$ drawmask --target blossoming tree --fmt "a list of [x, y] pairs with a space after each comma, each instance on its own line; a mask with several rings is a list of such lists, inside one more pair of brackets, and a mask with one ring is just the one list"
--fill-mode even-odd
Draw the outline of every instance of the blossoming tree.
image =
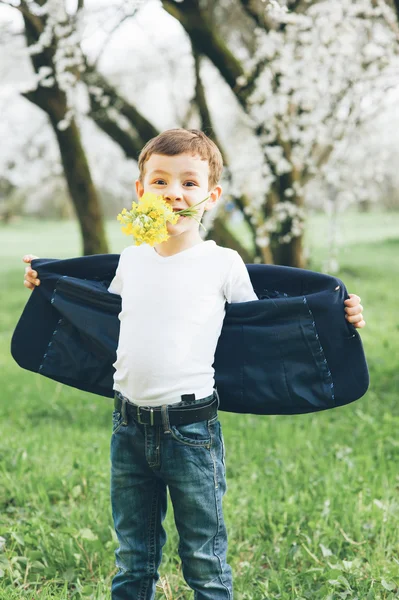
[[17, 4], [12, 4], [22, 15], [28, 51], [35, 74], [33, 84], [22, 93], [26, 98], [46, 112], [56, 137], [68, 187], [81, 228], [83, 243], [83, 253], [90, 254], [108, 251], [99, 200], [91, 175], [75, 115], [73, 97], [76, 83], [85, 67], [71, 16], [67, 14], [64, 4], [61, 0], [30, 2], [22, 0]]
[[[374, 94], [391, 86], [389, 69], [395, 59], [398, 45], [394, 7], [386, 0], [342, 0], [334, 3], [312, 0], [288, 0], [286, 12], [277, 1], [237, 0], [233, 3], [193, 0], [160, 0], [164, 9], [181, 23], [192, 45], [196, 83], [193, 98], [203, 127], [216, 136], [206, 88], [201, 81], [199, 63], [205, 56], [216, 67], [249, 119], [263, 158], [261, 190], [251, 198], [235, 179], [235, 172], [226, 169], [235, 204], [243, 213], [252, 234], [255, 254], [248, 253], [224, 225], [222, 215], [207, 223], [209, 234], [220, 243], [238, 249], [245, 260], [305, 266], [302, 243], [305, 218], [305, 198], [313, 177], [323, 172], [331, 179], [334, 175], [329, 162], [342, 141], [365, 117], [364, 105], [376, 102]], [[91, 16], [80, 0], [74, 12], [67, 13], [63, 0], [19, 1], [3, 0], [3, 4], [15, 7], [23, 16], [29, 51], [36, 76], [35, 88], [25, 92], [26, 97], [47, 112], [58, 142], [66, 178], [81, 226], [85, 253], [105, 251], [106, 246], [98, 200], [79, 135], [75, 96], [79, 85], [84, 84], [90, 106], [88, 113], [98, 126], [119, 145], [127, 156], [135, 159], [147, 140], [158, 133], [157, 129], [82, 53], [80, 36], [84, 21]], [[139, 2], [125, 2], [125, 18], [134, 17]], [[238, 16], [237, 32], [223, 23], [233, 14]]]
[[197, 49], [214, 63], [249, 116], [263, 152], [263, 188], [244, 208], [254, 226], [257, 261], [305, 267], [302, 242], [306, 212], [304, 208], [306, 185], [326, 164], [336, 145], [361, 122], [364, 100], [368, 104], [374, 93], [392, 85], [391, 67], [397, 57], [397, 33], [392, 25], [395, 19], [393, 8], [383, 0], [341, 0], [337, 2], [316, 1], [279, 3], [274, 0], [265, 3], [242, 0], [241, 6], [255, 24], [255, 51], [247, 59], [238, 60], [220, 37], [213, 22], [198, 0], [190, 1], [163, 0], [164, 8], [179, 20]]

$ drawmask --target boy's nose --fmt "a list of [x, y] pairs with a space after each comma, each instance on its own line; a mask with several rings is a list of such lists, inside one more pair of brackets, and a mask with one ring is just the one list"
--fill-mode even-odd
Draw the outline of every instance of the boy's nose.
[[181, 199], [182, 195], [180, 189], [176, 188], [170, 188], [166, 190], [165, 191], [164, 196], [165, 200], [174, 201], [177, 199]]

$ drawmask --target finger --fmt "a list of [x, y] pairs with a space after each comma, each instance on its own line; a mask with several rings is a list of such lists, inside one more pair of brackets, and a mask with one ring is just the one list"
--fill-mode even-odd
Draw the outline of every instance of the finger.
[[25, 270], [25, 280], [37, 286], [40, 282], [39, 278], [38, 280], [38, 275], [36, 271], [31, 269], [30, 267], [26, 267]]
[[31, 283], [26, 280], [24, 280], [24, 286], [28, 288], [29, 289], [33, 290], [36, 286], [35, 285]]
[[361, 298], [355, 294], [349, 294], [350, 298], [345, 300], [344, 303], [347, 306], [354, 306], [361, 302]]
[[35, 278], [27, 277], [25, 277], [25, 281], [32, 284], [32, 285], [36, 286], [40, 285], [40, 280]]
[[26, 267], [25, 270], [25, 276], [33, 278], [37, 278], [37, 273], [36, 271], [31, 269], [30, 267]]
[[364, 320], [363, 320], [358, 323], [357, 323], [353, 325], [357, 328], [361, 328], [365, 327], [366, 323]]
[[360, 322], [363, 320], [363, 315], [361, 314], [357, 315], [351, 316], [346, 315], [346, 319], [349, 320], [347, 321], [353, 324]]
[[32, 254], [26, 254], [28, 255], [24, 255], [22, 259], [24, 261], [22, 262], [30, 263], [32, 259], [37, 259], [38, 257]]
[[354, 307], [345, 307], [345, 312], [349, 315], [353, 315], [362, 313], [363, 309], [363, 305], [359, 304]]

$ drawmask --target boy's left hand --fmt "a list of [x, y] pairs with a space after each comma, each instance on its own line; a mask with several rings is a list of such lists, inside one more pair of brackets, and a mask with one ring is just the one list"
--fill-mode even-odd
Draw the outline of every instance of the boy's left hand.
[[364, 321], [362, 313], [363, 309], [362, 305], [360, 303], [360, 297], [355, 294], [349, 294], [349, 299], [344, 301], [345, 307], [345, 317], [354, 327], [359, 328], [363, 328], [367, 323]]

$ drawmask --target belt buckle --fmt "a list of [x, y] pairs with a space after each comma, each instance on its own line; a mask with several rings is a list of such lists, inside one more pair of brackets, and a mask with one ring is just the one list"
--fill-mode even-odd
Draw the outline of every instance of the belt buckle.
[[[137, 406], [137, 419], [138, 423], [144, 425], [148, 425], [148, 423], [142, 421], [140, 411], [142, 407]], [[150, 424], [151, 426], [154, 425], [154, 417], [153, 408], [150, 408]]]

